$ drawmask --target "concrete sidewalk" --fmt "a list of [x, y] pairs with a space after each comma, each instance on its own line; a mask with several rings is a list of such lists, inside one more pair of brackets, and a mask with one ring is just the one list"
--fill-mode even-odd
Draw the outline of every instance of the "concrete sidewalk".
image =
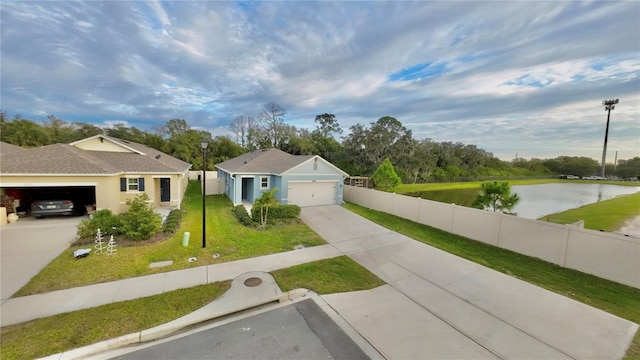
[[622, 359], [639, 325], [424, 244], [389, 230], [365, 219], [339, 206], [321, 207], [303, 208], [301, 216], [306, 223], [326, 240], [389, 284], [379, 288], [367, 291], [324, 295], [325, 300], [387, 358], [499, 358], [554, 359], [563, 358]]
[[217, 264], [151, 275], [92, 285], [9, 299], [0, 306], [0, 325], [5, 326], [66, 312], [89, 308], [111, 303], [145, 297], [183, 288], [187, 288], [204, 284], [233, 279], [242, 274], [253, 271], [269, 272], [275, 270], [318, 260], [336, 257], [342, 254], [330, 245], [323, 245], [303, 249]]

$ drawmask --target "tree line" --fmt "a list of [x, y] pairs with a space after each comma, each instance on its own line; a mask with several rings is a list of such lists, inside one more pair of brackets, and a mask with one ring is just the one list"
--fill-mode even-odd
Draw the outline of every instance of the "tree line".
[[[70, 123], [49, 114], [47, 122], [39, 123], [17, 116], [9, 120], [4, 112], [0, 113], [0, 141], [25, 147], [34, 147], [57, 143], [68, 143], [98, 134], [103, 134], [147, 145], [192, 164], [195, 171], [203, 168], [200, 142], [204, 140], [209, 143], [206, 169], [213, 170], [215, 164], [253, 150], [273, 147], [295, 155], [318, 154], [351, 175], [371, 176], [385, 158], [389, 159], [403, 183], [420, 183], [438, 181], [451, 181], [533, 176], [552, 176], [556, 174], [583, 176], [599, 174], [600, 165], [596, 160], [584, 157], [562, 156], [551, 159], [517, 159], [510, 162], [500, 160], [491, 153], [472, 145], [455, 142], [437, 142], [431, 139], [414, 139], [410, 130], [394, 117], [386, 116], [368, 124], [356, 124], [350, 127], [347, 135], [342, 136], [343, 131], [335, 115], [328, 113], [320, 114], [315, 117], [315, 129], [298, 128], [285, 122], [286, 112], [280, 105], [268, 101], [257, 116], [236, 116], [227, 127], [236, 139], [225, 136], [212, 137], [210, 132], [191, 128], [184, 119], [170, 119], [166, 124], [153, 128], [151, 132], [120, 124], [109, 127], [101, 127], [87, 123]], [[623, 179], [640, 177], [640, 156], [626, 161], [620, 161], [618, 165], [607, 164], [606, 176], [616, 175]]]

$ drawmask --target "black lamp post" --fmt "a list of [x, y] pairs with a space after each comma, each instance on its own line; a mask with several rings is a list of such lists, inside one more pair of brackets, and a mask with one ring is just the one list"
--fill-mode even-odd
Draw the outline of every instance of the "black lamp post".
[[205, 200], [206, 190], [206, 150], [208, 146], [208, 142], [202, 140], [201, 145], [203, 157], [203, 165], [202, 169], [203, 173], [202, 180], [202, 212], [203, 216], [202, 221], [202, 248], [206, 248], [206, 204]]
[[605, 107], [605, 111], [608, 111], [606, 127], [603, 151], [601, 169], [601, 176], [605, 178], [605, 165], [606, 155], [608, 136], [610, 113], [615, 107], [615, 104], [618, 104], [619, 99], [609, 99], [602, 102]]

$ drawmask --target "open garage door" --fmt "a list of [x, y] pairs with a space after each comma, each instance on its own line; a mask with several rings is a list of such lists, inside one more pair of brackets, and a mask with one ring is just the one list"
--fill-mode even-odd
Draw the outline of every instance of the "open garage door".
[[95, 186], [39, 186], [35, 183], [34, 186], [6, 187], [3, 188], [5, 194], [14, 198], [18, 208], [17, 211], [24, 212], [29, 212], [32, 201], [41, 200], [50, 200], [54, 199], [61, 200], [69, 200], [73, 202], [75, 208], [84, 210], [87, 205], [92, 205], [96, 203]]
[[329, 182], [309, 182], [288, 181], [288, 203], [297, 205], [302, 207], [309, 206], [332, 205], [337, 203], [337, 181]]

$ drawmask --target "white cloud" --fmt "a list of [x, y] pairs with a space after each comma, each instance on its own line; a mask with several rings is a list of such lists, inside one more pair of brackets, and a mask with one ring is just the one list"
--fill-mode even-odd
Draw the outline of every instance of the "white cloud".
[[[486, 150], [512, 158], [515, 152], [535, 155], [586, 154], [596, 157], [601, 150], [603, 111], [598, 103], [609, 96], [622, 99], [614, 114], [611, 143], [625, 153], [637, 152], [640, 111], [637, 106], [640, 99], [640, 23], [638, 2], [333, 2], [226, 2], [178, 1], [122, 2], [100, 1], [87, 3], [60, 1], [52, 2], [2, 2], [2, 110], [41, 117], [38, 108], [62, 118], [88, 117], [101, 121], [122, 118], [132, 124], [164, 123], [171, 118], [185, 118], [191, 126], [219, 132], [237, 115], [255, 116], [267, 100], [284, 105], [290, 122], [301, 127], [313, 128], [316, 113], [335, 113], [344, 129], [358, 122], [368, 124], [387, 114], [395, 117], [414, 131], [414, 136], [477, 144]], [[387, 81], [393, 73], [427, 63], [442, 64], [441, 70], [411, 81]]]

